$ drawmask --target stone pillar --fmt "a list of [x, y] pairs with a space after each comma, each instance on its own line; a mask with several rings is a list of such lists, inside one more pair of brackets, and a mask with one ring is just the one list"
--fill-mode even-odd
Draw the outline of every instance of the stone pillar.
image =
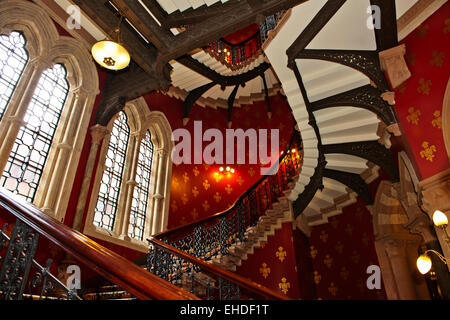
[[118, 216], [117, 222], [120, 229], [120, 238], [124, 240], [130, 240], [130, 237], [128, 235], [128, 228], [130, 219], [131, 211], [131, 207], [133, 199], [134, 188], [137, 186], [136, 177], [137, 168], [138, 164], [139, 154], [140, 145], [142, 140], [145, 136], [146, 132], [142, 133], [133, 133], [130, 140], [126, 160], [126, 162], [130, 161], [130, 165], [126, 173], [126, 177], [125, 179], [126, 183], [124, 192], [121, 194], [124, 198], [124, 201], [119, 201], [119, 203], [123, 203], [124, 207], [118, 210], [123, 210], [124, 214]]
[[[448, 169], [422, 181], [418, 184], [421, 190], [420, 195], [422, 202], [422, 208], [428, 215], [431, 221], [435, 210], [440, 210], [446, 214], [449, 219], [450, 217], [450, 169]], [[443, 253], [446, 258], [450, 258], [450, 246], [445, 239], [445, 234], [443, 230], [433, 225]], [[447, 232], [450, 233], [450, 228], [447, 227]], [[450, 270], [450, 264], [446, 267]]]
[[165, 160], [167, 155], [167, 153], [164, 149], [160, 148], [156, 150], [157, 160], [156, 158], [155, 171], [156, 177], [155, 181], [156, 185], [154, 190], [155, 190], [152, 198], [153, 206], [153, 213], [154, 213], [151, 225], [151, 235], [162, 231], [164, 226], [163, 225], [164, 221], [165, 209], [163, 205], [164, 197], [163, 195], [165, 194], [164, 189], [166, 186], [166, 180], [167, 164]]
[[36, 59], [29, 62], [27, 67], [21, 77], [20, 81], [15, 90], [9, 102], [8, 107], [2, 119], [2, 123], [9, 123], [0, 127], [0, 170], [2, 173], [8, 161], [11, 151], [21, 127], [25, 124], [23, 120], [33, 96], [42, 74], [47, 66], [40, 60]]
[[413, 300], [417, 299], [415, 287], [412, 276], [412, 272], [409, 266], [406, 247], [407, 245], [405, 239], [397, 239], [393, 236], [383, 241], [384, 247], [387, 254], [394, 278], [398, 292], [398, 298], [401, 300]]
[[97, 124], [90, 128], [91, 137], [92, 137], [90, 150], [86, 166], [81, 189], [78, 200], [73, 223], [73, 228], [76, 230], [81, 232], [82, 222], [88, 198], [89, 186], [90, 188], [96, 157], [97, 159], [98, 149], [102, 142], [105, 136], [111, 132], [105, 127]]

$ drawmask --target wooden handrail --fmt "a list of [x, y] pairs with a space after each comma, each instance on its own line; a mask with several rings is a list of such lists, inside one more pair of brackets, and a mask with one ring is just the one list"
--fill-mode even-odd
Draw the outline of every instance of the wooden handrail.
[[216, 266], [211, 263], [208, 263], [201, 259], [193, 256], [153, 237], [149, 237], [147, 240], [153, 245], [165, 251], [175, 255], [184, 260], [194, 264], [199, 267], [203, 271], [217, 276], [233, 283], [244, 289], [256, 294], [260, 297], [267, 299], [286, 300], [290, 300], [290, 299], [259, 284], [234, 273]]
[[118, 285], [138, 299], [147, 300], [153, 299], [164, 300], [200, 300], [198, 297], [152, 274], [119, 255], [104, 247], [77, 231], [72, 229], [41, 211], [32, 205], [19, 198], [10, 192], [0, 188], [0, 208], [2, 208], [68, 253], [80, 262], [96, 272], [107, 280], [112, 282]]
[[[190, 223], [180, 226], [175, 227], [157, 234], [153, 235], [153, 238], [161, 239], [182, 230], [188, 229], [215, 219], [217, 219], [230, 213], [239, 203], [268, 178], [267, 176], [263, 176], [240, 196], [233, 204], [232, 206], [225, 210], [212, 215], [205, 218], [201, 218]], [[290, 150], [293, 143], [296, 132], [295, 125], [289, 142], [283, 153], [280, 157], [276, 165], [279, 166], [287, 155], [287, 150]]]

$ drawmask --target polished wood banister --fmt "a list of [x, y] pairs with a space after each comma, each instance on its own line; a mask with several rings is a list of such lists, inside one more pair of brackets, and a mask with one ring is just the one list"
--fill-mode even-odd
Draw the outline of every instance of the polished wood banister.
[[189, 254], [174, 247], [153, 237], [149, 237], [147, 240], [154, 246], [172, 254], [199, 267], [202, 271], [213, 274], [231, 282], [246, 290], [256, 294], [260, 297], [268, 299], [285, 300], [290, 300], [289, 298], [271, 290], [259, 284], [234, 273], [221, 268]]
[[[161, 239], [167, 237], [172, 234], [179, 232], [179, 231], [188, 229], [215, 219], [217, 219], [228, 214], [247, 196], [267, 179], [267, 176], [263, 176], [256, 182], [247, 190], [234, 202], [232, 206], [225, 210], [212, 215], [205, 218], [201, 218], [187, 224], [175, 227], [157, 234], [153, 235], [153, 238]], [[286, 151], [291, 149], [294, 139], [296, 132], [295, 125], [289, 142], [283, 153], [278, 160], [276, 165], [279, 166], [287, 155], [288, 154]]]
[[32, 205], [19, 198], [15, 195], [4, 189], [0, 188], [0, 208], [5, 210], [68, 253], [80, 262], [96, 272], [107, 280], [112, 282], [118, 285], [138, 299], [147, 300], [153, 299], [164, 300], [200, 300], [198, 297], [152, 274], [119, 255], [97, 243], [79, 232], [72, 229], [41, 211]]

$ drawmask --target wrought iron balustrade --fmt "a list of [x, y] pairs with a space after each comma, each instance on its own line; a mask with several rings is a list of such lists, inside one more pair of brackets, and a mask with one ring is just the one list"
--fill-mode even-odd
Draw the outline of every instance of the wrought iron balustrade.
[[[288, 190], [289, 184], [300, 168], [302, 163], [302, 153], [300, 137], [298, 132], [294, 130], [288, 146], [284, 151], [277, 164], [278, 170], [276, 174], [263, 177], [251, 188], [237, 200], [233, 206], [227, 210], [196, 222], [167, 231], [148, 239], [151, 244], [147, 261], [147, 269], [162, 278], [186, 289], [188, 279], [191, 287], [187, 288], [195, 294], [200, 294], [195, 289], [194, 283], [199, 284], [198, 277], [203, 279], [204, 288], [214, 289], [214, 287], [204, 281], [208, 281], [220, 286], [215, 289], [221, 292], [220, 284], [227, 284], [216, 279], [206, 277], [197, 269], [197, 265], [173, 253], [173, 250], [178, 250], [199, 261], [210, 263], [215, 258], [219, 258], [228, 254], [228, 249], [234, 244], [245, 241], [246, 234], [250, 228], [255, 226], [259, 220], [274, 203], [284, 196], [283, 191]], [[168, 247], [155, 246], [158, 240]], [[234, 288], [234, 296], [238, 296], [239, 289]], [[205, 298], [210, 298], [214, 295], [210, 292]]]
[[218, 40], [211, 42], [206, 50], [216, 57], [219, 60], [231, 68], [238, 66], [239, 67], [259, 56], [262, 52], [261, 47], [268, 38], [269, 31], [273, 30], [284, 15], [285, 11], [283, 11], [276, 14], [269, 16], [260, 24], [259, 29], [253, 36], [239, 43], [235, 44], [229, 42], [222, 38]]
[[[0, 188], [0, 220], [9, 224], [4, 223], [0, 232], [0, 300], [22, 300], [27, 299], [40, 300], [67, 299], [80, 300], [87, 288], [82, 288], [79, 292], [70, 284], [64, 283], [64, 277], [55, 276], [52, 272], [55, 268], [52, 260], [42, 257], [49, 254], [47, 242], [51, 243], [65, 254], [65, 259], [70, 257], [70, 262], [86, 271], [96, 274], [107, 282], [111, 282], [126, 291], [128, 295], [140, 299], [191, 300], [198, 300], [199, 298], [152, 274], [128, 260], [96, 243], [87, 237], [58, 221], [6, 190]], [[43, 249], [37, 245], [40, 241], [45, 241]], [[63, 260], [55, 262], [63, 264], [67, 262]]]

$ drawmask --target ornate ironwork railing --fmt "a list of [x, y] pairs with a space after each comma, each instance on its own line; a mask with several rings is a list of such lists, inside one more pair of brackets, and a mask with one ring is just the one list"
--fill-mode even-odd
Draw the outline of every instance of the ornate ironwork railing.
[[[51, 273], [52, 261], [41, 257], [46, 254], [48, 250], [39, 250], [38, 243], [41, 237], [54, 244], [73, 260], [73, 265], [89, 269], [104, 279], [115, 284], [137, 299], [192, 300], [199, 300], [196, 296], [148, 272], [130, 261], [107, 249], [80, 233], [70, 228], [4, 189], [0, 189], [0, 220], [9, 222], [14, 225], [11, 231], [5, 223], [0, 233], [0, 300], [45, 299], [81, 299], [83, 290], [78, 294], [75, 287], [68, 283], [63, 283], [61, 279]], [[38, 260], [46, 261], [44, 267]], [[38, 259], [35, 255], [38, 251], [40, 254]]]
[[[279, 159], [278, 170], [276, 174], [263, 177], [237, 200], [234, 205], [227, 210], [196, 222], [167, 231], [148, 239], [150, 243], [147, 265], [148, 270], [168, 281], [185, 288], [188, 279], [185, 277], [191, 277], [190, 282], [192, 286], [187, 288], [199, 296], [194, 286], [195, 274], [199, 274], [198, 266], [191, 261], [187, 263], [185, 257], [181, 258], [175, 253], [176, 249], [202, 261], [210, 262], [214, 258], [220, 257], [228, 254], [228, 248], [234, 244], [245, 241], [245, 236], [248, 229], [256, 225], [261, 216], [266, 214], [267, 210], [284, 195], [283, 191], [287, 191], [292, 178], [297, 174], [302, 162], [301, 142], [298, 132], [294, 129], [290, 142]], [[162, 248], [161, 243], [167, 245]], [[205, 277], [206, 281], [213, 281]], [[235, 287], [234, 291], [237, 296], [237, 291]], [[220, 285], [217, 290], [221, 290]]]
[[266, 17], [265, 21], [261, 23], [258, 31], [251, 37], [237, 44], [233, 44], [222, 38], [210, 43], [207, 51], [214, 55], [221, 61], [230, 67], [242, 66], [245, 63], [252, 60], [261, 54], [261, 48], [263, 44], [268, 38], [268, 33], [275, 28], [283, 16], [285, 12], [283, 11], [276, 14]]

